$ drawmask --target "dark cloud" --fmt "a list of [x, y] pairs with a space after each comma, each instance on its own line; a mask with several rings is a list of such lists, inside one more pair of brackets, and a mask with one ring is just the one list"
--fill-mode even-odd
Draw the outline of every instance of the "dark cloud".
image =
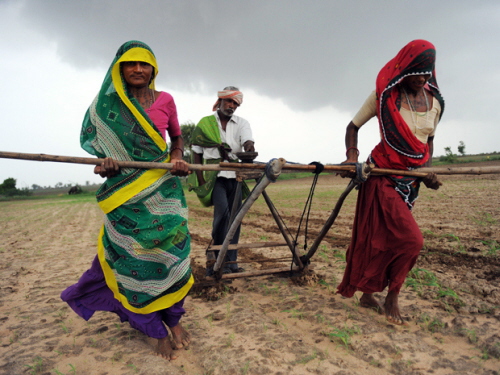
[[[474, 33], [498, 31], [498, 6], [496, 2], [475, 3], [471, 10], [470, 1], [421, 1], [417, 3], [396, 1], [373, 2], [369, 1], [336, 2], [327, 0], [310, 2], [298, 1], [256, 1], [246, 2], [224, 1], [114, 1], [90, 0], [74, 2], [63, 0], [47, 0], [41, 1], [25, 1], [23, 12], [30, 24], [57, 41], [60, 55], [65, 60], [82, 68], [99, 64], [106, 68], [119, 44], [130, 39], [140, 39], [151, 45], [159, 59], [162, 69], [161, 79], [176, 90], [212, 92], [228, 84], [235, 84], [274, 97], [281, 98], [291, 106], [304, 110], [331, 104], [352, 110], [358, 106], [372, 87], [379, 68], [410, 40], [418, 38], [430, 39], [438, 46], [439, 60], [438, 70], [445, 83], [455, 78], [459, 66], [473, 59], [469, 54], [492, 54], [497, 52], [485, 49], [484, 41], [474, 39]], [[442, 74], [445, 67], [453, 74]]]

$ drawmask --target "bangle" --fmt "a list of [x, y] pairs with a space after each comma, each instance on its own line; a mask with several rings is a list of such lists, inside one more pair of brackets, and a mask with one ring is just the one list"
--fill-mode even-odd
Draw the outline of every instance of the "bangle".
[[348, 148], [347, 147], [346, 153], [346, 157], [347, 155], [351, 149], [352, 149], [356, 150], [357, 154], [358, 157], [360, 153], [359, 152], [358, 148], [357, 148], [353, 146]]
[[178, 147], [174, 147], [170, 150], [170, 154], [172, 154], [173, 151], [176, 150], [176, 149], [181, 151], [182, 155], [183, 158], [184, 154], [184, 150], [182, 148]]

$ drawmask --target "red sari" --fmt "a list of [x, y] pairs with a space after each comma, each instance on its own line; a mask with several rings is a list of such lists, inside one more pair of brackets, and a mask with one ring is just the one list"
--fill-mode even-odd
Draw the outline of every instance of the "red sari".
[[[351, 243], [346, 254], [347, 264], [343, 279], [337, 292], [346, 297], [352, 297], [357, 290], [366, 293], [382, 292], [389, 285], [389, 292], [399, 292], [408, 273], [415, 264], [423, 244], [423, 237], [411, 211], [414, 202], [418, 195], [419, 181], [413, 178], [398, 176], [373, 176], [362, 184], [358, 196]], [[387, 63], [379, 73], [376, 82], [377, 104], [377, 115], [382, 138], [380, 142], [371, 152], [370, 161], [380, 168], [410, 170], [422, 166], [429, 158], [428, 143], [423, 143], [416, 138], [400, 114], [401, 98], [399, 83], [406, 77], [412, 75], [431, 74], [428, 84], [429, 89], [434, 97], [439, 101], [443, 112], [444, 104], [435, 77], [435, 50], [432, 44], [424, 40], [416, 40], [411, 42], [400, 51], [397, 56]]]

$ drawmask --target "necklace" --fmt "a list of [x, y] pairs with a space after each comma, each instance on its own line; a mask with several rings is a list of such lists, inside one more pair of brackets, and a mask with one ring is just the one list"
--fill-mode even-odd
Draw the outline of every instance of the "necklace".
[[150, 91], [150, 108], [151, 108], [155, 101], [155, 95], [153, 90], [151, 88]]
[[[149, 94], [148, 103], [143, 106], [144, 110], [148, 113], [150, 112], [151, 108], [153, 105], [155, 101], [155, 95], [153, 90], [151, 89], [150, 88], [148, 92]], [[147, 104], [147, 109], [146, 107]]]
[[[412, 120], [413, 123], [416, 128], [420, 129], [424, 129], [426, 126], [428, 121], [429, 109], [429, 105], [427, 96], [424, 90], [424, 88], [422, 88], [422, 92], [424, 96], [426, 104], [426, 110], [425, 114], [419, 114], [421, 113], [417, 112], [409, 98], [409, 96], [403, 86], [402, 88], [404, 93], [408, 104], [410, 108], [410, 112]], [[425, 115], [425, 120], [424, 125], [425, 126], [421, 127], [418, 125], [418, 116], [423, 117]]]

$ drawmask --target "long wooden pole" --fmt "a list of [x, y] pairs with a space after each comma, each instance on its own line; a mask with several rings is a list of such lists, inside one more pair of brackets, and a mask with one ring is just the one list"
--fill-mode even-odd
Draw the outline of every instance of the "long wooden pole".
[[[370, 171], [372, 175], [382, 175], [393, 174], [402, 176], [425, 177], [427, 173], [431, 172], [442, 175], [454, 175], [469, 174], [473, 175], [490, 174], [500, 174], [500, 166], [493, 166], [489, 167], [477, 167], [421, 168], [416, 171], [408, 171], [388, 169], [374, 168]], [[8, 152], [0, 151], [0, 158], [39, 161], [59, 162], [68, 163], [94, 165], [100, 165], [104, 159], [42, 154], [34, 154], [14, 152]], [[243, 163], [230, 163], [225, 162], [211, 165], [189, 164], [189, 170], [196, 171], [251, 170], [260, 170], [265, 168], [265, 164]], [[122, 167], [145, 169], [165, 169], [169, 170], [173, 168], [173, 163], [142, 162], [128, 161], [117, 161], [118, 165]], [[338, 164], [332, 165], [324, 165], [324, 172], [334, 172], [353, 171], [355, 167], [352, 165], [342, 165]], [[313, 165], [295, 164], [285, 164], [282, 170], [305, 171], [314, 171], [317, 167]]]
[[[500, 174], [500, 166], [492, 166], [490, 167], [442, 167], [420, 168], [414, 171], [410, 171], [376, 168], [372, 168], [370, 173], [374, 175], [380, 175], [393, 174], [403, 176], [424, 177], [429, 173], [433, 173], [445, 175], [464, 174]], [[347, 165], [338, 164], [330, 165], [324, 165], [324, 172], [333, 172], [352, 171], [355, 169], [354, 165], [345, 164]], [[261, 164], [238, 163], [232, 166], [232, 163], [223, 162], [219, 164], [222, 167], [227, 167], [249, 169], [264, 169], [265, 165]], [[292, 164], [286, 164], [282, 170], [309, 171], [313, 172], [316, 168], [316, 165]]]
[[[18, 159], [22, 160], [43, 161], [80, 164], [95, 165], [101, 165], [104, 159], [54, 155], [40, 154], [33, 154], [13, 152], [6, 152], [0, 151], [0, 158]], [[169, 170], [173, 168], [173, 163], [148, 162], [126, 161], [116, 161], [120, 167], [125, 167], [141, 169], [165, 169]], [[241, 169], [233, 166], [237, 163], [227, 163], [230, 164], [235, 164], [226, 169], [217, 164], [209, 164], [205, 165], [197, 164], [189, 164], [189, 169], [195, 171], [199, 170], [208, 171], [237, 170]]]

